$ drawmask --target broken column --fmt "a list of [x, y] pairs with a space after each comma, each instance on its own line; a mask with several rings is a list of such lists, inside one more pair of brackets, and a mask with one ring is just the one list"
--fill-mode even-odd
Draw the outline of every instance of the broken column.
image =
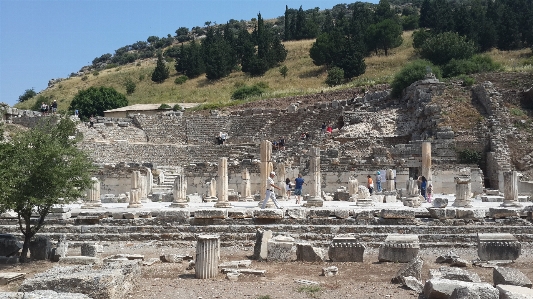
[[215, 178], [211, 178], [210, 182], [208, 182], [208, 194], [206, 198], [205, 199], [206, 202], [210, 202], [217, 201], [217, 183]]
[[311, 176], [310, 187], [311, 185], [310, 191], [310, 195], [305, 206], [308, 207], [323, 207], [323, 202], [321, 188], [321, 183], [320, 160], [320, 149], [314, 147], [310, 149], [310, 172]]
[[428, 183], [428, 186], [431, 181], [432, 181], [431, 164], [431, 142], [422, 142], [422, 158], [421, 156], [422, 162], [422, 176], [423, 176], [427, 179]]
[[379, 250], [378, 260], [381, 262], [394, 262], [405, 263], [409, 262], [415, 258], [418, 254], [420, 247], [419, 240], [417, 235], [409, 234], [389, 234], [386, 239], [384, 243], [380, 245]]
[[218, 165], [218, 179], [219, 181], [217, 187], [218, 200], [215, 205], [216, 208], [231, 208], [232, 206], [228, 200], [228, 176], [227, 157], [220, 157]]
[[[273, 170], [273, 167], [271, 159], [272, 149], [272, 143], [267, 140], [262, 140], [260, 147], [260, 178], [261, 188], [260, 192], [261, 199], [258, 204], [260, 207], [262, 204], [262, 202], [266, 196], [266, 192], [267, 186], [266, 187], [268, 177]], [[274, 208], [274, 203], [269, 199], [266, 204], [266, 208]]]
[[357, 200], [358, 190], [359, 184], [357, 179], [353, 177], [350, 177], [348, 183], [348, 190], [350, 198], [349, 199], [350, 202], [356, 202]]
[[91, 185], [87, 191], [87, 199], [81, 207], [83, 209], [91, 209], [99, 207], [103, 206], [102, 205], [100, 197], [100, 182], [96, 177], [92, 177], [91, 180]]
[[455, 201], [453, 205], [455, 207], [466, 207], [468, 208], [472, 207], [471, 202], [471, 178], [468, 169], [461, 169], [459, 177], [455, 177], [456, 188], [456, 192]]
[[514, 260], [518, 259], [521, 253], [521, 244], [512, 234], [506, 233], [478, 233], [478, 253], [479, 259], [483, 261], [500, 260]]
[[148, 195], [152, 193], [153, 183], [153, 176], [152, 172], [150, 168], [146, 167], [147, 174], [146, 176], [147, 188], [147, 193]]
[[507, 171], [503, 173], [504, 189], [504, 200], [501, 206], [504, 207], [522, 207], [518, 200], [518, 176], [516, 171]]
[[189, 206], [187, 202], [186, 192], [187, 188], [187, 179], [182, 169], [176, 177], [173, 186], [173, 201], [169, 207], [186, 208]]
[[406, 197], [402, 198], [402, 201], [404, 206], [413, 207], [418, 207], [421, 205], [419, 192], [417, 182], [413, 178], [409, 178], [409, 179], [406, 183]]
[[240, 201], [253, 201], [253, 197], [251, 193], [251, 187], [250, 174], [247, 168], [246, 168], [242, 171], [241, 175], [242, 179], [242, 188]]
[[146, 203], [150, 201], [149, 200], [147, 196], [148, 195], [147, 190], [147, 176], [141, 174], [140, 177], [140, 199], [142, 203]]
[[140, 196], [141, 195], [140, 184], [140, 178], [141, 176], [140, 171], [133, 171], [132, 173], [131, 180], [130, 201], [128, 207], [129, 208], [137, 208], [142, 207]]
[[286, 191], [286, 185], [285, 181], [286, 173], [285, 164], [282, 162], [277, 164], [277, 174], [276, 176], [278, 181], [277, 186], [281, 189], [279, 190], [276, 189], [276, 194], [281, 197], [282, 200], [287, 200]]
[[218, 265], [220, 257], [220, 243], [219, 236], [215, 235], [200, 235], [198, 237], [196, 249], [195, 270], [195, 277], [201, 279], [207, 279], [216, 277], [218, 273]]
[[365, 249], [365, 246], [357, 241], [355, 237], [334, 237], [329, 247], [328, 251], [328, 255], [332, 262], [363, 262], [363, 258]]
[[394, 173], [392, 169], [387, 169], [386, 171], [386, 175], [385, 190], [388, 191], [393, 191], [395, 190]]

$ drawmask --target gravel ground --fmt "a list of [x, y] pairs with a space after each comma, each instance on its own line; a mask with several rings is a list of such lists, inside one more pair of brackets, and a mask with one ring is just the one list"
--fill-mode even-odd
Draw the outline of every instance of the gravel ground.
[[[204, 280], [194, 279], [194, 270], [186, 270], [188, 263], [156, 263], [150, 266], [143, 266], [142, 275], [138, 280], [135, 288], [125, 298], [235, 298], [271, 299], [279, 298], [423, 298], [415, 292], [390, 283], [391, 279], [403, 264], [395, 263], [377, 263], [378, 248], [368, 248], [365, 252], [364, 263], [333, 263], [329, 262], [315, 263], [290, 262], [286, 263], [252, 261], [251, 268], [267, 271], [265, 276], [241, 275], [237, 281], [228, 281], [222, 273], [215, 278]], [[160, 242], [149, 242], [147, 243], [115, 243], [105, 244], [105, 257], [118, 253], [143, 254], [146, 260], [159, 257], [163, 253], [185, 254], [194, 255], [194, 247]], [[462, 258], [468, 260], [477, 259], [477, 248], [433, 248], [421, 249], [420, 255], [424, 261], [422, 280], [428, 279], [429, 269], [438, 268], [443, 265], [435, 263], [436, 257], [447, 253], [452, 250]], [[253, 246], [221, 247], [221, 262], [249, 259], [253, 252]], [[34, 262], [23, 265], [0, 265], [0, 271], [18, 271], [28, 273], [28, 277], [57, 265], [49, 262]], [[533, 259], [533, 246], [525, 245], [522, 249], [522, 256], [509, 267], [520, 269], [529, 279], [533, 278], [533, 270], [530, 266]], [[470, 267], [468, 270], [478, 273], [484, 282], [492, 283], [492, 268]], [[321, 277], [322, 268], [333, 265], [339, 268], [338, 275], [333, 277]], [[16, 291], [20, 282], [0, 287], [0, 291]], [[71, 248], [68, 255], [79, 255], [79, 248]], [[304, 280], [318, 283], [317, 286], [303, 284], [297, 280]]]

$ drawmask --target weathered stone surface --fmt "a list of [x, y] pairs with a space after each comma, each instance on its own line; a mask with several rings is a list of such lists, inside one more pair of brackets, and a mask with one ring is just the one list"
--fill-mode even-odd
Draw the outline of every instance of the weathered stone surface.
[[50, 258], [51, 250], [51, 243], [49, 238], [44, 236], [37, 236], [31, 241], [29, 246], [30, 254], [31, 259], [36, 260], [47, 260]]
[[480, 294], [475, 290], [471, 289], [467, 287], [462, 287], [458, 288], [455, 288], [450, 297], [450, 299], [481, 299]]
[[190, 211], [186, 209], [170, 209], [166, 210], [161, 210], [157, 217], [158, 220], [169, 221], [175, 221], [179, 222], [188, 221], [190, 218]]
[[338, 267], [334, 266], [332, 266], [328, 267], [322, 268], [322, 276], [330, 277], [332, 276], [336, 276], [338, 273]]
[[231, 261], [219, 264], [218, 267], [221, 268], [227, 269], [232, 268], [249, 268], [251, 265], [252, 260], [241, 260], [237, 261]]
[[195, 211], [194, 214], [194, 218], [197, 219], [226, 219], [228, 216], [228, 210], [226, 209], [219, 208], [215, 209], [200, 209]]
[[268, 242], [272, 237], [272, 231], [268, 230], [265, 231], [260, 229], [256, 231], [256, 241], [254, 247], [254, 251], [253, 258], [259, 260], [263, 260], [267, 259], [268, 253], [268, 248], [267, 246]]
[[533, 298], [533, 290], [529, 288], [516, 286], [512, 285], [497, 285], [496, 287], [499, 291], [500, 297], [498, 298], [503, 299], [529, 299]]
[[281, 209], [255, 209], [253, 213], [254, 218], [263, 219], [283, 219], [284, 217], [284, 211]]
[[409, 262], [415, 258], [418, 254], [420, 248], [419, 243], [418, 236], [405, 234], [404, 235], [398, 234], [389, 234], [386, 239], [385, 242], [380, 245], [379, 250], [378, 260], [381, 262], [401, 262], [405, 263]]
[[98, 255], [98, 245], [96, 244], [92, 244], [85, 243], [81, 244], [81, 255], [84, 256], [93, 257], [97, 257]]
[[294, 238], [282, 236], [277, 236], [267, 241], [267, 249], [268, 253], [267, 256], [267, 260], [270, 261], [287, 262], [292, 260], [292, 248], [294, 244]]
[[309, 210], [309, 218], [328, 218], [335, 215], [335, 209], [333, 208], [312, 208], [310, 209]]
[[446, 198], [436, 198], [432, 200], [433, 207], [438, 208], [443, 208], [447, 207], [448, 203], [448, 199]]
[[0, 256], [10, 256], [14, 255], [19, 252], [20, 249], [22, 249], [23, 243], [18, 240], [14, 235], [8, 234], [0, 234]]
[[348, 209], [344, 209], [338, 208], [336, 209], [335, 210], [335, 217], [341, 219], [346, 219], [350, 217], [350, 210]]
[[480, 295], [480, 298], [487, 299], [499, 299], [499, 292], [494, 287], [487, 283], [477, 283], [460, 281], [456, 280], [440, 279], [430, 279], [425, 282], [423, 293], [428, 299], [445, 299], [450, 298], [453, 292], [456, 288], [468, 288], [470, 292], [475, 292]]
[[308, 209], [302, 208], [288, 208], [285, 213], [288, 217], [292, 219], [307, 219], [309, 213]]
[[228, 210], [228, 217], [232, 219], [240, 219], [251, 218], [253, 215], [253, 213], [247, 209], [240, 209], [234, 208]]
[[453, 209], [447, 208], [428, 208], [428, 210], [431, 216], [431, 218], [443, 220], [446, 219], [452, 219], [456, 217], [456, 210], [452, 208]]
[[521, 253], [521, 244], [513, 235], [506, 233], [499, 234], [495, 233], [478, 233], [478, 255], [481, 261], [500, 260], [517, 260]]
[[457, 208], [456, 211], [456, 218], [461, 219], [481, 219], [485, 218], [485, 210], [481, 209], [461, 208]]
[[512, 285], [531, 288], [533, 285], [529, 278], [525, 276], [522, 272], [517, 269], [512, 268], [500, 267], [494, 267], [493, 270], [493, 284], [496, 285], [502, 284], [505, 285]]
[[180, 263], [183, 261], [183, 257], [176, 254], [162, 254], [164, 255], [160, 255], [160, 260], [161, 262], [172, 263]]
[[467, 271], [462, 269], [451, 267], [441, 267], [438, 269], [430, 269], [430, 279], [443, 279], [456, 280], [468, 282], [481, 282], [481, 280], [477, 273]]
[[365, 249], [365, 246], [357, 241], [354, 237], [340, 237], [334, 237], [329, 247], [328, 252], [329, 259], [334, 262], [363, 262], [363, 258]]
[[297, 261], [310, 262], [322, 262], [324, 259], [324, 253], [322, 248], [313, 247], [310, 243], [297, 243], [296, 246], [296, 251]]
[[60, 264], [69, 264], [88, 265], [97, 264], [101, 261], [96, 257], [84, 256], [65, 256], [67, 257], [60, 258], [59, 261]]
[[408, 209], [399, 209], [401, 210], [395, 209], [382, 209], [380, 213], [380, 217], [387, 219], [414, 219], [415, 217], [415, 211], [411, 209], [407, 210]]
[[105, 264], [100, 268], [96, 269], [91, 266], [78, 266], [56, 267], [37, 274], [32, 278], [25, 280], [20, 287], [19, 292], [28, 292], [38, 290], [53, 290], [59, 292], [83, 293], [91, 298], [106, 299], [116, 299], [125, 298], [127, 294], [134, 285], [134, 280], [140, 276], [141, 270], [138, 262], [128, 261]]
[[404, 277], [413, 277], [417, 279], [417, 280], [421, 280], [421, 274], [423, 265], [423, 261], [420, 257], [416, 257], [411, 261], [398, 270], [395, 277], [392, 278], [391, 282], [396, 283], [402, 283]]
[[374, 213], [374, 211], [370, 210], [357, 210], [357, 209], [353, 211], [354, 217], [355, 219], [360, 220], [371, 220], [375, 218]]
[[519, 217], [518, 211], [519, 210], [510, 208], [499, 207], [497, 208], [489, 208], [489, 213], [490, 217], [495, 219], [513, 217]]
[[0, 298], [3, 299], [92, 299], [86, 295], [79, 293], [68, 293], [60, 292], [60, 293], [50, 290], [36, 290], [31, 292], [8, 292], [0, 293]]
[[406, 276], [408, 277], [402, 277], [402, 279], [401, 283], [408, 288], [416, 292], [417, 293], [422, 293], [424, 286], [424, 285], [420, 280], [416, 278], [411, 276]]
[[14, 272], [1, 272], [0, 275], [0, 285], [4, 285], [8, 284], [17, 280], [24, 279], [26, 273]]
[[459, 258], [459, 256], [452, 251], [451, 251], [447, 253], [447, 254], [439, 256], [436, 260], [436, 263], [447, 263], [449, 264], [453, 262], [454, 260]]

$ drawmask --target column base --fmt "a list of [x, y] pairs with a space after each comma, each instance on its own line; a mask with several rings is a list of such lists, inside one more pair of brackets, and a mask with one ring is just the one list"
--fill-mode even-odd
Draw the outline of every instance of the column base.
[[325, 202], [319, 197], [311, 198], [312, 197], [308, 198], [306, 203], [302, 206], [307, 207], [323, 207], [323, 202]]
[[172, 202], [169, 207], [172, 208], [188, 208], [189, 206], [189, 204], [185, 202]]
[[499, 206], [502, 207], [523, 207], [523, 205], [518, 202], [514, 201], [505, 201]]
[[84, 203], [81, 207], [81, 209], [94, 209], [102, 207], [102, 204], [100, 203]]
[[471, 208], [472, 207], [471, 202], [470, 200], [455, 200], [455, 201], [452, 205], [452, 206], [457, 207]]
[[366, 207], [373, 206], [374, 204], [372, 199], [371, 198], [368, 198], [364, 199], [357, 199], [356, 204], [356, 206], [361, 206]]
[[141, 204], [129, 204], [127, 208], [140, 208], [144, 205]]
[[226, 202], [218, 202], [216, 203], [215, 203], [214, 207], [217, 208], [232, 208], [234, 207], [230, 204], [232, 203]]
[[218, 201], [218, 198], [216, 197], [206, 197], [204, 200], [207, 202], [213, 202]]

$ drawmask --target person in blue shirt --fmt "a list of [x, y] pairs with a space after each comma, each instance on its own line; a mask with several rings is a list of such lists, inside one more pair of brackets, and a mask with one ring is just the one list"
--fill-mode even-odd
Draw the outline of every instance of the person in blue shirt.
[[421, 194], [427, 202], [426, 192], [427, 184], [427, 180], [424, 175], [423, 177], [422, 175], [421, 179], [421, 183], [420, 188]]
[[295, 180], [295, 185], [293, 194], [296, 195], [296, 204], [300, 204], [301, 200], [302, 190], [303, 185], [305, 182], [301, 174], [298, 174], [298, 176]]

